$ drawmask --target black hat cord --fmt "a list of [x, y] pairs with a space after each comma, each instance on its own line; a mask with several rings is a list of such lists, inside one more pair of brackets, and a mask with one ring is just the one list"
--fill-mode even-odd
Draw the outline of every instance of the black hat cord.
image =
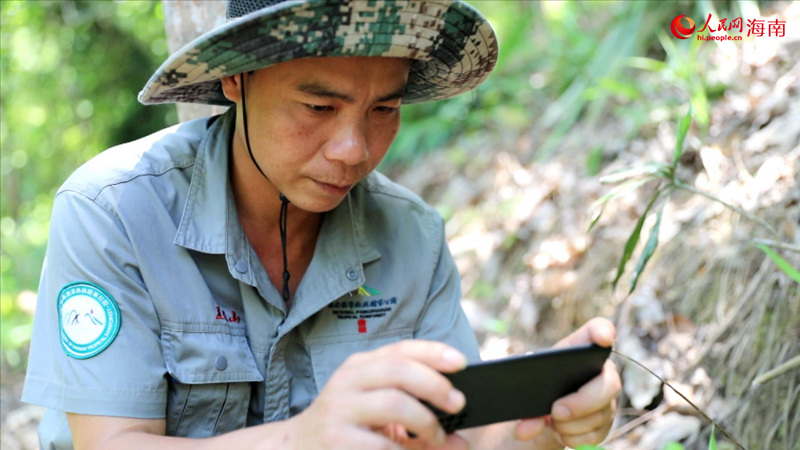
[[[279, 218], [279, 227], [282, 250], [283, 265], [282, 284], [282, 290], [281, 295], [285, 303], [289, 303], [291, 296], [289, 286], [290, 273], [288, 269], [287, 250], [287, 224], [289, 199], [283, 194], [279, 192], [279, 198], [281, 202], [281, 206]], [[243, 74], [240, 74], [240, 82], [242, 102], [243, 124], [247, 149], [250, 157], [255, 166], [266, 180], [271, 182], [254, 157], [250, 144], [249, 137], [245, 95], [244, 81]]]

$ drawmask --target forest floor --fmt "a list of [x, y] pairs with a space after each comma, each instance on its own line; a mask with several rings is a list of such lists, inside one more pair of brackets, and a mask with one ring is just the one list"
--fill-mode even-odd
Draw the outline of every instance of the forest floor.
[[[589, 124], [577, 123], [556, 154], [541, 162], [534, 157], [547, 132], [535, 126], [515, 136], [494, 132], [458, 146], [467, 154], [455, 159], [446, 151], [426, 155], [408, 169], [392, 171], [391, 177], [415, 191], [447, 216], [447, 238], [463, 278], [464, 308], [479, 337], [485, 360], [547, 347], [593, 316], [610, 317], [618, 326], [617, 350], [643, 363], [688, 397], [746, 448], [800, 450], [800, 370], [796, 369], [759, 383], [756, 378], [800, 354], [800, 291], [797, 285], [753, 244], [755, 238], [787, 244], [776, 250], [795, 267], [800, 267], [800, 134], [800, 32], [787, 26], [787, 37], [770, 46], [719, 46], [714, 55], [714, 63], [733, 65], [738, 74], [730, 80], [725, 94], [710, 104], [709, 135], [700, 139], [695, 126], [691, 127], [678, 173], [686, 183], [767, 222], [776, 233], [717, 202], [696, 194], [677, 192], [665, 203], [659, 234], [660, 244], [632, 295], [626, 295], [631, 265], [615, 291], [611, 286], [625, 243], [654, 190], [653, 182], [610, 203], [591, 232], [591, 204], [612, 189], [586, 173], [590, 148], [603, 147], [601, 176], [654, 161], [670, 162], [677, 124], [661, 123], [632, 138], [621, 134], [613, 122]], [[615, 356], [624, 383], [617, 422], [605, 449], [663, 449], [668, 443], [679, 442], [687, 449], [707, 449], [711, 423], [653, 376]], [[38, 449], [35, 430], [42, 409], [19, 403], [23, 375], [3, 367], [0, 382], [0, 440], [3, 449]], [[795, 6], [781, 13], [787, 25], [800, 23], [800, 7]], [[736, 448], [716, 427], [719, 448]], [[644, 222], [643, 241], [653, 227], [653, 217]]]

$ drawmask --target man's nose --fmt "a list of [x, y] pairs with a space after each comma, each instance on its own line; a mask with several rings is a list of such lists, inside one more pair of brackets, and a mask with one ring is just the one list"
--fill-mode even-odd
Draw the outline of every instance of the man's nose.
[[347, 121], [338, 125], [333, 135], [326, 145], [325, 157], [330, 160], [339, 161], [347, 165], [356, 165], [367, 160], [369, 156], [369, 152], [367, 144], [367, 130], [365, 125], [359, 121]]

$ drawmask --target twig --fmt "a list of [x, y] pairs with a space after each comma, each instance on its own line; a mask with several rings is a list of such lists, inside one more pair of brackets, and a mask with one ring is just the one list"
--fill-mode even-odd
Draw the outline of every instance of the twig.
[[648, 372], [655, 377], [660, 380], [663, 384], [667, 386], [688, 403], [691, 407], [722, 432], [722, 433], [729, 441], [733, 442], [736, 446], [742, 450], [746, 450], [744, 446], [727, 432], [723, 427], [712, 419], [696, 405], [680, 392], [665, 380], [654, 372], [642, 364], [632, 358], [618, 352], [617, 350], [613, 349], [612, 352], [637, 365]]
[[787, 372], [800, 366], [800, 354], [783, 363], [777, 367], [768, 371], [755, 379], [752, 383], [753, 387], [762, 384], [763, 384]]
[[757, 238], [753, 240], [753, 243], [758, 244], [763, 244], [772, 247], [796, 252], [800, 252], [800, 245], [795, 245], [783, 242], [775, 241], [764, 239]]
[[605, 441], [613, 441], [623, 436], [633, 429], [652, 419], [653, 417], [662, 413], [666, 410], [666, 405], [661, 405], [656, 408], [632, 420], [614, 431]]
[[676, 179], [673, 184], [677, 187], [702, 196], [710, 200], [715, 201], [749, 219], [759, 224], [767, 230], [772, 235], [777, 238], [781, 237], [772, 226], [762, 219], [736, 206], [724, 201], [723, 200]]

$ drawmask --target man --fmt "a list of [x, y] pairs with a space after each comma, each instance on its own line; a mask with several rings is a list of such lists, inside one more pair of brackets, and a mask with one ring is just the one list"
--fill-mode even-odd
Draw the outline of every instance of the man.
[[[76, 171], [57, 193], [23, 400], [49, 407], [39, 432], [44, 446], [93, 448], [465, 448], [549, 448], [599, 442], [609, 432], [620, 380], [610, 361], [596, 379], [554, 405], [551, 416], [480, 428], [447, 436], [419, 398], [451, 413], [462, 409], [465, 399], [442, 375], [479, 360], [476, 342], [459, 304], [459, 278], [443, 237], [443, 220], [418, 198], [374, 172], [398, 131], [401, 103], [435, 100], [473, 89], [487, 77], [498, 55], [494, 33], [481, 15], [461, 2], [259, 2], [231, 0], [227, 15], [242, 17], [198, 39], [165, 62], [139, 96], [143, 103], [190, 101], [235, 105], [224, 115], [190, 122], [102, 153]], [[598, 318], [561, 342], [561, 346], [596, 342], [607, 347], [614, 341], [614, 326]]]

